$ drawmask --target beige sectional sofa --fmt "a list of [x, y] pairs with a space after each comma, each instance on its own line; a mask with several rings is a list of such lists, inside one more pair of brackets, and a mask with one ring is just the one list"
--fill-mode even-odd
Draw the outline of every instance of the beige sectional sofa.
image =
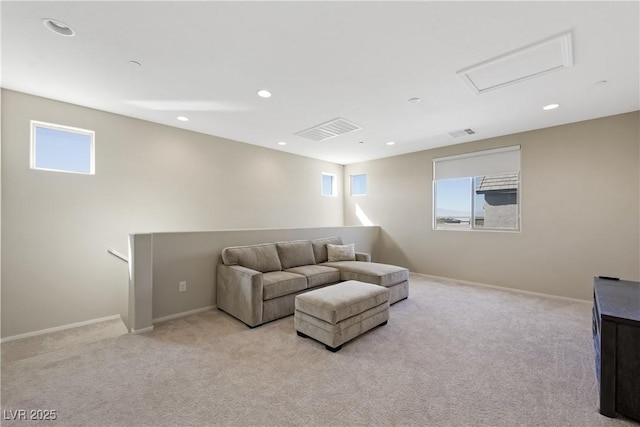
[[[217, 307], [252, 327], [283, 317], [294, 314], [295, 295], [348, 280], [355, 280], [387, 287], [390, 292], [389, 303], [392, 304], [408, 297], [408, 270], [401, 267], [371, 262], [370, 254], [356, 253], [348, 254], [335, 260], [330, 260], [327, 245], [343, 245], [340, 236], [313, 240], [301, 240], [224, 248], [222, 255], [222, 263], [218, 265], [217, 276]], [[329, 246], [330, 251], [344, 249], [344, 247]]]

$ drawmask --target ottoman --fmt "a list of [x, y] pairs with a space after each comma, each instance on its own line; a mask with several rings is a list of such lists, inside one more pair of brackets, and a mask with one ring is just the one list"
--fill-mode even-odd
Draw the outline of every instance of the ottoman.
[[389, 317], [389, 290], [384, 287], [354, 280], [350, 280], [323, 288], [298, 295], [295, 298], [294, 327], [300, 337], [310, 337], [324, 344], [327, 350], [334, 352], [339, 351], [344, 343], [378, 326], [385, 325]]

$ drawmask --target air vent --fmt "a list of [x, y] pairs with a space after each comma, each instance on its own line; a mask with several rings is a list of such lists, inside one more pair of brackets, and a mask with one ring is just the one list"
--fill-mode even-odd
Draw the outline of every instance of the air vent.
[[359, 125], [342, 118], [337, 118], [332, 120], [305, 130], [295, 133], [296, 135], [316, 141], [321, 141], [361, 129]]
[[473, 135], [476, 133], [473, 129], [469, 128], [465, 129], [464, 129], [451, 132], [449, 134], [451, 137], [456, 138], [466, 136]]

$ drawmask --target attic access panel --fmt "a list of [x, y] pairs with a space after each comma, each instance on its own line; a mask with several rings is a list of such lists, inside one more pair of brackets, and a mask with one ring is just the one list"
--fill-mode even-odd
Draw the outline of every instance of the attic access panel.
[[507, 53], [456, 72], [474, 92], [478, 94], [533, 78], [573, 66], [572, 39], [571, 32], [547, 39]]

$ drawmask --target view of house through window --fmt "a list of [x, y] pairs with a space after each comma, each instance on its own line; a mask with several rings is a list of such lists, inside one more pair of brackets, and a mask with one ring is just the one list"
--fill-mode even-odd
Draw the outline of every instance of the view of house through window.
[[437, 229], [480, 229], [484, 228], [497, 229], [518, 229], [518, 189], [519, 179], [517, 173], [509, 174], [447, 179], [436, 181], [435, 185], [436, 203], [435, 216]]
[[518, 230], [520, 226], [519, 221], [520, 151], [518, 146], [438, 159], [434, 159], [433, 206], [434, 229], [448, 229], [467, 230], [480, 229], [503, 230]]
[[[477, 207], [474, 222], [475, 228], [512, 229], [519, 229], [518, 220], [519, 215], [518, 204], [518, 197], [519, 177], [519, 173], [509, 173], [511, 174], [491, 175], [474, 178], [474, 200]], [[481, 205], [483, 210], [478, 210]]]
[[32, 169], [83, 174], [95, 174], [94, 148], [94, 131], [35, 121], [31, 121], [31, 149], [30, 160]]

